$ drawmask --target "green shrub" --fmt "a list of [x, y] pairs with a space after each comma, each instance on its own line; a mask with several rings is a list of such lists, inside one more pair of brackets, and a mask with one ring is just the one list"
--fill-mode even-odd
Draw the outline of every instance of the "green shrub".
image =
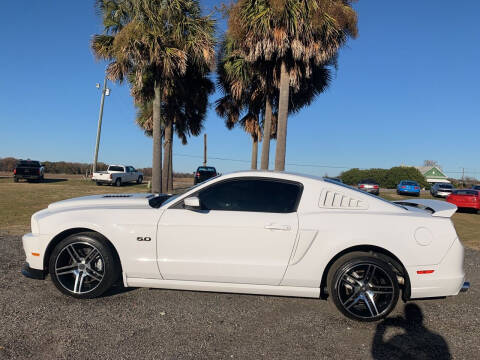
[[376, 169], [378, 168], [361, 170], [357, 168], [351, 169], [342, 173], [340, 176], [343, 182], [349, 185], [356, 185], [361, 181], [365, 179], [373, 179], [382, 187], [391, 189], [395, 188], [401, 180], [410, 180], [417, 181], [422, 188], [428, 186], [425, 178], [416, 167], [394, 167], [390, 169]]

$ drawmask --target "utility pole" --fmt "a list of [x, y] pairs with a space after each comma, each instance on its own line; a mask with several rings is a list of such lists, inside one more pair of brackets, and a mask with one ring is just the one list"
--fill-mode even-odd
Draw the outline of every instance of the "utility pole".
[[[98, 121], [97, 134], [96, 139], [96, 143], [92, 173], [96, 171], [98, 156], [99, 145], [101, 133], [101, 130], [103, 114], [105, 96], [109, 96], [110, 89], [107, 89], [107, 76], [105, 76], [102, 91], [100, 109]], [[100, 86], [97, 82], [97, 88], [101, 87]]]
[[205, 132], [204, 137], [204, 157], [203, 166], [206, 166], [207, 164], [207, 135]]
[[466, 186], [465, 185], [464, 174], [465, 176], [465, 168], [462, 168], [462, 187]]

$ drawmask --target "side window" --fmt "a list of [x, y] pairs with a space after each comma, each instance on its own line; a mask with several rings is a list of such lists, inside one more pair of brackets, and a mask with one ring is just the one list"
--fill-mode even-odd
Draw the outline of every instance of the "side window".
[[259, 212], [287, 213], [296, 211], [302, 189], [301, 185], [297, 183], [271, 180], [267, 179], [242, 179], [240, 180], [232, 180], [213, 185], [202, 191], [198, 195], [203, 210], [239, 211]]

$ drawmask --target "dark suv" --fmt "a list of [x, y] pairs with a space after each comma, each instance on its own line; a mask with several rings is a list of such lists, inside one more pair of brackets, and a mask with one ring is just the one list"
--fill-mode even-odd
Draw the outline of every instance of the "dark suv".
[[194, 176], [194, 185], [200, 183], [213, 177], [217, 176], [217, 173], [215, 167], [205, 166], [201, 166], [197, 168], [197, 169]]
[[27, 160], [19, 160], [17, 163], [15, 168], [13, 172], [13, 176], [14, 182], [18, 182], [20, 178], [21, 179], [25, 179], [28, 181], [34, 180], [37, 181], [44, 181], [44, 175], [45, 169], [43, 165], [39, 161]]

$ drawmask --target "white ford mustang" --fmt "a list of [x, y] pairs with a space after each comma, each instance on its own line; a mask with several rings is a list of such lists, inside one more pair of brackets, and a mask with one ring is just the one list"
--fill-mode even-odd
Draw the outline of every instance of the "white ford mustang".
[[22, 271], [26, 276], [43, 279], [48, 272], [59, 291], [77, 298], [94, 298], [105, 292], [121, 277], [125, 286], [323, 298], [330, 297], [343, 314], [356, 320], [371, 321], [386, 317], [395, 306], [400, 295], [404, 300], [455, 295], [468, 289], [463, 270], [464, 251], [450, 218], [456, 210], [455, 205], [440, 201], [415, 199], [394, 203], [330, 180], [287, 173], [248, 171], [219, 176], [196, 186], [179, 196], [143, 194], [97, 195], [60, 201], [33, 215], [31, 222], [32, 233], [22, 236], [27, 261]]

